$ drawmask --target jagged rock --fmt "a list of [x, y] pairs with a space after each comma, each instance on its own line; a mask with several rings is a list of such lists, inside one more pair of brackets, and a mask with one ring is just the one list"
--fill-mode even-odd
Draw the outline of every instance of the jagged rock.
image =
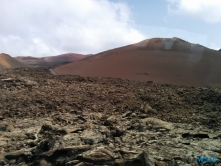
[[6, 126], [4, 124], [0, 124], [0, 131], [5, 132], [6, 130]]
[[96, 151], [91, 151], [93, 152], [89, 152], [85, 154], [83, 154], [83, 158], [81, 159], [89, 160], [93, 162], [98, 161], [107, 162], [105, 161], [110, 161], [112, 160], [111, 156], [110, 156], [107, 154], [102, 152]]
[[154, 160], [149, 158], [148, 156], [145, 152], [141, 152], [143, 153], [133, 155], [128, 157], [128, 156], [125, 158], [126, 160], [125, 164], [129, 166], [154, 166], [155, 164], [154, 165]]
[[25, 134], [27, 137], [27, 139], [35, 140], [36, 138], [35, 134], [33, 133], [25, 133]]
[[79, 145], [81, 142], [81, 138], [80, 140], [79, 134], [73, 133], [72, 134], [68, 134], [63, 137], [64, 142], [65, 141], [67, 141], [72, 145]]
[[85, 166], [85, 163], [83, 162], [81, 162], [76, 165], [77, 166]]
[[45, 139], [39, 142], [37, 147], [39, 148], [37, 149], [42, 149], [43, 151], [47, 151], [56, 149], [61, 148], [65, 146], [65, 143], [61, 140], [57, 139], [59, 140], [56, 140], [52, 138], [50, 139]]
[[13, 80], [12, 78], [4, 78], [6, 79], [1, 79], [1, 81], [10, 82], [14, 81]]
[[[153, 165], [175, 166], [179, 165], [199, 165], [197, 161], [197, 156], [216, 156], [218, 160], [215, 165], [219, 165], [221, 160], [220, 154], [221, 136], [220, 124], [221, 118], [220, 114], [221, 92], [219, 88], [201, 88], [167, 85], [149, 84], [146, 82], [133, 82], [116, 79], [80, 78], [76, 76], [52, 76], [47, 73], [48, 69], [40, 68], [33, 68], [21, 69], [1, 72], [0, 79], [8, 78], [12, 78], [13, 81], [0, 81], [0, 87], [1, 91], [0, 100], [0, 165], [104, 165], [118, 165], [122, 166]], [[11, 129], [7, 132], [6, 127], [12, 125]]]
[[103, 126], [101, 125], [99, 129], [99, 131], [103, 134], [109, 135], [110, 134], [110, 130], [105, 126]]
[[14, 130], [15, 129], [13, 125], [7, 125], [5, 130], [6, 132], [10, 132]]
[[68, 133], [67, 132], [65, 129], [61, 129], [60, 127], [60, 129], [55, 127], [56, 126], [45, 124], [43, 126], [42, 124], [41, 131], [40, 129], [39, 135], [43, 135], [47, 137], [50, 137], [52, 135], [58, 135], [62, 136]]
[[32, 155], [31, 150], [33, 149], [23, 149], [9, 153], [5, 154], [5, 158], [10, 160], [11, 159], [16, 159], [23, 156], [27, 156]]
[[76, 133], [80, 131], [82, 131], [84, 130], [80, 127], [66, 126], [68, 127], [63, 128], [66, 132], [67, 133]]
[[167, 164], [163, 162], [157, 161], [156, 163], [155, 161], [155, 166], [167, 166]]
[[1, 147], [7, 144], [7, 141], [2, 138], [0, 138], [0, 147]]
[[80, 146], [76, 146], [60, 148], [53, 150], [47, 151], [49, 152], [45, 152], [39, 155], [39, 157], [44, 158], [46, 158], [54, 163], [54, 165], [63, 165], [71, 160], [76, 160], [79, 154], [80, 154], [90, 149], [91, 149], [91, 147], [87, 145], [84, 145]]
[[129, 115], [133, 113], [130, 111], [126, 111], [122, 116], [122, 118], [129, 116]]
[[38, 166], [36, 165], [41, 166], [52, 166], [52, 164], [43, 159], [44, 160], [36, 161], [30, 164], [30, 166]]
[[0, 164], [4, 165], [3, 164], [5, 163], [4, 158], [5, 160], [4, 149], [0, 147]]
[[53, 165], [44, 160], [42, 160], [39, 162], [39, 166], [51, 166]]
[[92, 113], [90, 114], [89, 115], [90, 119], [93, 120], [98, 120], [102, 118], [103, 116], [103, 114], [101, 113]]
[[146, 119], [142, 119], [141, 122], [144, 124], [151, 126], [151, 128], [156, 129], [162, 129], [173, 130], [174, 128], [174, 126], [170, 123], [166, 122], [156, 118], [144, 118]]
[[141, 106], [141, 111], [146, 114], [153, 113], [157, 113], [157, 111], [151, 107], [148, 103], [143, 103]]
[[96, 144], [104, 139], [103, 138], [103, 137], [101, 133], [97, 130], [85, 130], [81, 133], [80, 137], [85, 144], [89, 144], [91, 145]]
[[120, 116], [117, 117], [116, 115], [112, 115], [106, 120], [111, 123], [116, 123], [118, 121], [119, 117]]
[[27, 137], [24, 132], [20, 131], [17, 131], [13, 132], [9, 132], [4, 135], [6, 136], [12, 140], [13, 141], [23, 141], [27, 139]]
[[73, 160], [68, 162], [67, 161], [66, 165], [71, 165], [69, 166], [75, 165], [80, 163], [80, 161], [78, 160]]
[[87, 160], [91, 162], [102, 162], [104, 164], [106, 162], [114, 161], [114, 159], [118, 156], [115, 156], [115, 154], [109, 150], [103, 147], [97, 147], [96, 149], [89, 151], [86, 152], [82, 154], [82, 158], [83, 160]]

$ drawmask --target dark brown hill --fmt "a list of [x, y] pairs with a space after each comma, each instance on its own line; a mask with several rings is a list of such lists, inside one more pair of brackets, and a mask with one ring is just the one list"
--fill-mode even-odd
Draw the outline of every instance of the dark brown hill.
[[88, 55], [77, 54], [73, 53], [65, 53], [67, 54], [63, 54], [55, 56], [51, 56], [39, 58], [28, 56], [27, 57], [21, 56], [15, 57], [17, 60], [26, 64], [40, 66], [44, 66], [57, 65], [64, 64], [75, 61], [82, 59], [88, 56]]
[[181, 85], [192, 86], [214, 86], [221, 85], [221, 72], [220, 68], [221, 64], [221, 53], [217, 51], [207, 48], [198, 44], [191, 43], [178, 38], [153, 38], [134, 44], [106, 51], [73, 63], [68, 64], [55, 68], [54, 70], [57, 74], [64, 75], [70, 74], [93, 77], [110, 77], [119, 78], [142, 81], [152, 81], [156, 83], [164, 83]]

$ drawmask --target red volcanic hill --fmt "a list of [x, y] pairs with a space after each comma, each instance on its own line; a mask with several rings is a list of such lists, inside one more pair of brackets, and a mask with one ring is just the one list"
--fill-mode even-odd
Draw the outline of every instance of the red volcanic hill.
[[26, 64], [32, 65], [43, 66], [54, 65], [58, 65], [67, 63], [79, 60], [91, 55], [86, 55], [71, 53], [65, 53], [67, 54], [63, 54], [55, 56], [51, 56], [39, 58], [28, 56], [27, 57], [21, 56], [15, 57], [15, 59]]
[[4, 53], [1, 53], [0, 56], [0, 69], [9, 68], [14, 68], [23, 67], [26, 65], [22, 63], [13, 58], [9, 55]]
[[200, 45], [191, 43], [178, 38], [153, 38], [134, 44], [102, 52], [95, 55], [76, 62], [73, 62], [53, 69], [59, 75], [65, 74], [64, 75], [70, 74], [93, 77], [110, 77], [119, 78], [142, 81], [152, 81], [156, 83], [162, 83], [191, 86], [221, 86], [221, 72], [220, 68], [221, 64], [221, 52], [210, 49]]

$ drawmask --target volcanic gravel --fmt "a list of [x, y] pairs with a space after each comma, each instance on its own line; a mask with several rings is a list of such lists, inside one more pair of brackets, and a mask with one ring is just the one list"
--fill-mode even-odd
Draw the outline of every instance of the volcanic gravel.
[[[177, 158], [174, 158], [175, 152], [171, 152], [171, 147], [163, 147], [170, 141], [174, 146], [179, 145], [172, 140], [176, 138], [189, 140], [189, 142], [183, 142], [182, 145], [188, 146], [196, 139], [200, 139], [198, 143], [207, 139], [211, 139], [212, 141], [207, 140], [208, 144], [215, 140], [213, 149], [209, 151], [214, 153], [218, 159], [221, 159], [220, 143], [221, 115], [221, 88], [197, 87], [189, 87], [164, 84], [159, 84], [118, 79], [108, 78], [92, 78], [73, 75], [52, 75], [49, 70], [49, 67], [35, 67], [31, 68], [4, 69], [0, 71], [0, 129], [1, 133], [0, 144], [0, 164], [17, 165], [21, 164], [34, 165], [81, 165], [148, 165], [183, 165], [187, 164], [194, 165], [198, 165], [196, 157], [192, 163], [184, 156], [185, 152], [178, 151]], [[193, 150], [201, 147], [192, 145], [190, 151], [196, 152], [189, 155], [190, 156], [194, 154], [203, 155], [203, 152], [209, 149]], [[128, 144], [133, 146], [126, 150]], [[18, 131], [22, 136], [15, 135]], [[23, 149], [28, 149], [28, 155]], [[153, 155], [150, 151], [157, 151]], [[144, 144], [148, 142], [152, 146]], [[160, 126], [162, 127], [154, 127], [154, 125]], [[216, 136], [210, 136], [211, 133]], [[186, 148], [180, 147], [181, 150]], [[163, 135], [156, 135], [160, 133]], [[59, 147], [58, 143], [60, 139]]]

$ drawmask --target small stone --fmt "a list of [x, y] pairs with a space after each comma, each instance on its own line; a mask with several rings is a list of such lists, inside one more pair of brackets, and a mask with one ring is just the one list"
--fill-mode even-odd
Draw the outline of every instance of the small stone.
[[112, 115], [106, 120], [112, 123], [116, 123], [119, 117], [114, 116], [116, 115]]
[[5, 132], [6, 130], [6, 126], [4, 124], [0, 124], [0, 131]]
[[40, 160], [39, 162], [39, 166], [53, 166], [45, 160]]
[[73, 160], [66, 163], [66, 165], [68, 165], [72, 166], [72, 165], [80, 163], [80, 161], [78, 160]]
[[10, 132], [14, 130], [15, 129], [13, 125], [7, 125], [6, 128], [6, 132]]
[[13, 160], [9, 160], [8, 163], [11, 164], [15, 164], [16, 163], [16, 159], [11, 159]]
[[155, 164], [155, 166], [166, 166], [168, 165], [163, 162], [159, 162], [158, 160]]
[[111, 142], [109, 145], [110, 148], [115, 148], [113, 144]]
[[103, 137], [101, 133], [97, 130], [84, 130], [81, 135], [80, 137], [85, 144], [89, 144], [92, 145], [97, 143], [101, 141], [102, 141]]
[[132, 112], [130, 111], [126, 111], [122, 116], [122, 117], [126, 117], [130, 115]]
[[157, 130], [164, 128], [162, 129], [173, 130], [174, 128], [173, 124], [156, 118], [146, 118], [141, 120], [142, 123], [146, 123], [146, 125], [151, 124], [154, 129], [159, 129]]
[[84, 166], [86, 165], [82, 162], [76, 165], [77, 166]]
[[82, 155], [83, 159], [88, 160], [95, 161], [93, 162], [100, 161], [100, 162], [103, 161], [101, 162], [109, 161], [113, 160], [115, 155], [110, 151], [102, 147], [98, 147], [98, 148], [91, 151], [88, 151], [86, 152]]

